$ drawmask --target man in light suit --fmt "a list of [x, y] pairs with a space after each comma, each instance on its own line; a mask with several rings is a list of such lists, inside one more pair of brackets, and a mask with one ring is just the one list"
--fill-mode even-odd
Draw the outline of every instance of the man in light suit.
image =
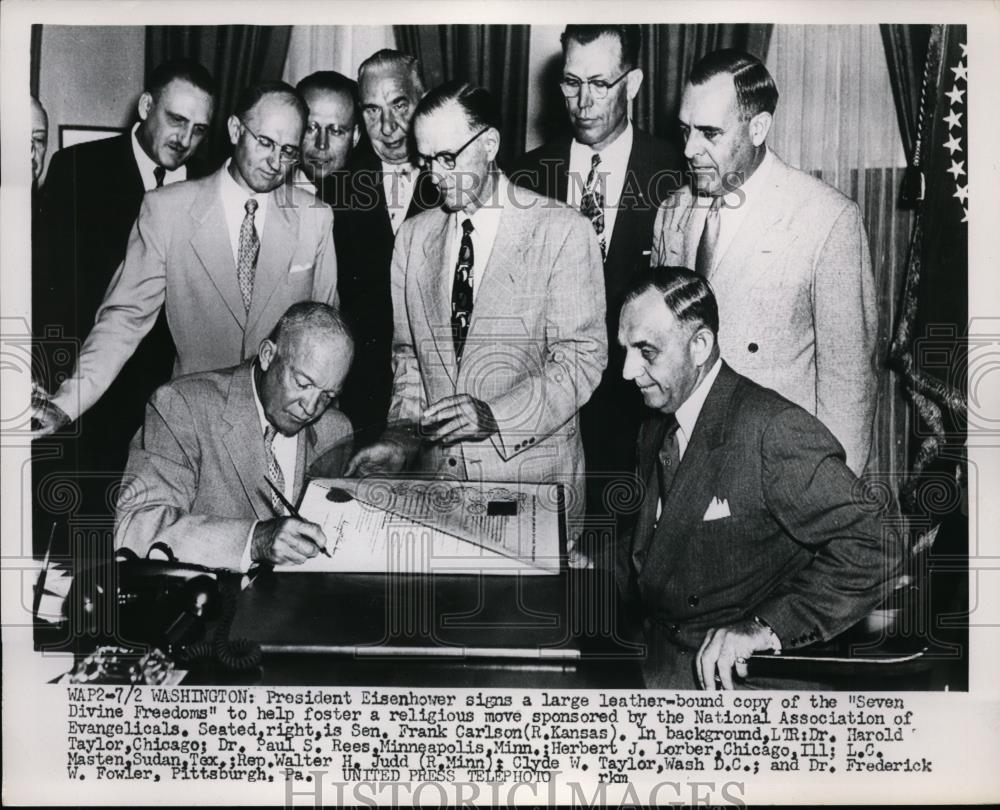
[[646, 405], [656, 413], [639, 430], [638, 471], [646, 492], [630, 542], [619, 544], [616, 570], [623, 595], [642, 615], [647, 654], [643, 669], [648, 687], [715, 689], [717, 676], [724, 688], [734, 687], [733, 675], [748, 677], [747, 660], [753, 652], [791, 650], [836, 636], [865, 616], [888, 595], [888, 584], [901, 561], [897, 534], [882, 535], [880, 515], [857, 500], [855, 476], [845, 464], [843, 448], [821, 422], [798, 406], [730, 369], [721, 359], [715, 336], [720, 332], [719, 310], [706, 279], [685, 268], [663, 267], [650, 270], [627, 291], [618, 341], [627, 349], [623, 376], [637, 385]]
[[293, 504], [301, 493], [308, 464], [323, 453], [329, 466], [340, 448], [342, 465], [349, 452], [350, 421], [332, 406], [351, 362], [352, 340], [336, 310], [323, 303], [307, 302], [292, 305], [260, 346], [259, 356], [236, 367], [184, 376], [158, 389], [147, 406], [144, 428], [134, 437], [118, 506], [114, 543], [144, 556], [156, 542], [165, 545], [179, 561], [246, 571], [251, 562], [298, 563], [316, 555], [327, 543], [321, 527], [289, 516], [266, 482], [270, 478]]
[[291, 303], [307, 300], [336, 303], [337, 264], [332, 240], [332, 211], [308, 192], [283, 183], [298, 158], [307, 108], [295, 90], [283, 82], [266, 82], [245, 90], [228, 122], [235, 155], [222, 169], [207, 178], [173, 185], [147, 194], [131, 234], [125, 259], [112, 280], [94, 326], [83, 347], [74, 373], [36, 414], [44, 433], [56, 429], [88, 409], [105, 391], [164, 307], [177, 352], [174, 375], [225, 367], [248, 359]]
[[816, 415], [845, 447], [848, 466], [860, 475], [868, 459], [877, 388], [875, 351], [878, 327], [875, 288], [866, 236], [857, 205], [830, 186], [783, 163], [765, 144], [778, 96], [772, 77], [758, 59], [733, 49], [710, 53], [695, 65], [682, 97], [679, 116], [693, 185], [676, 193], [662, 205], [655, 223], [653, 264], [692, 266], [710, 280], [718, 297], [722, 325], [718, 340], [723, 357], [737, 371], [774, 390]]
[[564, 63], [560, 85], [573, 134], [547, 143], [520, 158], [511, 170], [511, 181], [577, 207], [586, 213], [604, 245], [604, 276], [606, 293], [609, 361], [603, 380], [580, 414], [588, 475], [588, 510], [593, 514], [607, 513], [603, 492], [611, 477], [617, 479], [634, 473], [634, 446], [643, 408], [636, 390], [621, 379], [622, 356], [615, 341], [622, 294], [635, 273], [648, 266], [654, 220], [659, 206], [680, 184], [680, 157], [674, 145], [635, 128], [629, 119], [629, 106], [640, 90], [644, 75], [638, 64], [642, 33], [639, 25], [568, 25], [561, 36]]
[[414, 119], [417, 149], [442, 193], [443, 209], [426, 212], [404, 223], [395, 242], [392, 271], [394, 381], [389, 423], [413, 424], [427, 441], [391, 432], [352, 460], [351, 472], [398, 471], [417, 456], [419, 469], [428, 474], [483, 481], [548, 481], [565, 485], [571, 536], [583, 508], [583, 454], [578, 428], [578, 411], [594, 390], [606, 363], [604, 296], [599, 246], [590, 223], [575, 210], [510, 184], [494, 165], [500, 142], [497, 107], [486, 90], [451, 81], [431, 91], [419, 104]]

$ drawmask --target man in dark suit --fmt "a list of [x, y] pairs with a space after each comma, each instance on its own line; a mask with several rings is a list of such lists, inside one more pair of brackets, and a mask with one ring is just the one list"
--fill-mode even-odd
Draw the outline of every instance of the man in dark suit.
[[564, 64], [561, 84], [573, 135], [549, 142], [522, 157], [512, 169], [512, 181], [577, 207], [590, 219], [602, 244], [609, 338], [609, 363], [600, 386], [582, 412], [581, 419], [588, 477], [588, 512], [607, 515], [608, 507], [603, 504], [605, 483], [633, 474], [635, 438], [643, 409], [635, 390], [620, 379], [623, 355], [614, 341], [623, 292], [637, 270], [647, 266], [657, 205], [680, 184], [680, 159], [673, 145], [634, 128], [628, 118], [629, 105], [638, 92], [644, 76], [638, 65], [641, 36], [639, 25], [568, 25], [561, 36]]
[[320, 526], [288, 516], [280, 500], [265, 483], [270, 479], [293, 504], [303, 489], [307, 466], [325, 452], [328, 465], [341, 447], [341, 464], [349, 453], [349, 421], [330, 404], [336, 397], [351, 361], [352, 341], [336, 309], [321, 302], [301, 302], [290, 307], [261, 345], [258, 356], [233, 368], [188, 375], [159, 388], [147, 405], [144, 428], [133, 440], [122, 493], [117, 504], [116, 546], [127, 546], [143, 557], [154, 543], [164, 543], [179, 560], [245, 571], [254, 560], [279, 564], [300, 563], [318, 553], [327, 542]]
[[641, 611], [647, 652], [643, 673], [650, 688], [716, 688], [716, 677], [726, 689], [748, 676], [747, 660], [753, 652], [790, 650], [835, 637], [865, 616], [886, 597], [902, 551], [892, 535], [882, 536], [880, 516], [857, 501], [855, 476], [846, 465], [844, 449], [818, 419], [776, 393], [732, 371], [720, 358], [717, 344], [718, 308], [707, 280], [686, 268], [662, 267], [647, 271], [627, 291], [618, 340], [626, 351], [624, 378], [635, 383], [653, 414], [641, 427], [638, 448], [640, 477], [645, 484], [645, 495], [632, 537], [618, 546], [617, 573], [624, 595]]
[[368, 141], [356, 149], [349, 162], [349, 207], [338, 220], [339, 292], [343, 311], [356, 338], [356, 359], [345, 385], [340, 405], [357, 429], [370, 438], [380, 435], [388, 412], [392, 384], [391, 351], [393, 322], [390, 288], [390, 271], [395, 235], [406, 218], [439, 205], [439, 195], [428, 174], [412, 164], [409, 148], [410, 126], [413, 113], [424, 92], [418, 59], [395, 50], [378, 50], [359, 67], [359, 89], [361, 113]]
[[[128, 134], [69, 147], [54, 153], [42, 190], [40, 236], [47, 244], [45, 267], [35, 268], [45, 278], [36, 288], [36, 335], [52, 334], [62, 346], [67, 340], [78, 348], [90, 331], [110, 281], [125, 255], [130, 231], [138, 215], [145, 192], [203, 173], [193, 169], [193, 157], [212, 120], [216, 90], [212, 78], [202, 66], [186, 59], [162, 63], [152, 74], [137, 104], [139, 120]], [[141, 424], [144, 405], [152, 391], [169, 377], [175, 350], [163, 316], [102, 400], [88, 414], [78, 429], [80, 439], [66, 450], [77, 455], [77, 468], [101, 490], [100, 479], [117, 478], [125, 465], [129, 437]], [[72, 368], [75, 356], [46, 371], [42, 383], [53, 390]], [[103, 491], [87, 499], [86, 511], [107, 510]]]

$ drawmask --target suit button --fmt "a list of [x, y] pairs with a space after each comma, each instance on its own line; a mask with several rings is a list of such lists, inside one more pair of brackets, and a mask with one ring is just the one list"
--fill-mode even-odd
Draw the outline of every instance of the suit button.
[[676, 634], [679, 632], [680, 628], [679, 624], [674, 623], [669, 626], [669, 628], [670, 632]]
[[457, 460], [454, 458], [449, 458], [448, 460], [448, 464], [453, 467], [457, 465]]
[[747, 348], [749, 352], [752, 353], [756, 353], [758, 350], [758, 344], [754, 342], [750, 342]]
[[696, 607], [699, 603], [699, 597], [696, 595], [689, 595], [687, 602], [690, 607]]

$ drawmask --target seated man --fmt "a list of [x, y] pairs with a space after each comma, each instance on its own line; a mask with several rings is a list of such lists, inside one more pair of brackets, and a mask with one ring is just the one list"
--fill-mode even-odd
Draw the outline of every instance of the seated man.
[[303, 302], [292, 305], [281, 317], [270, 336], [261, 342], [258, 356], [236, 367], [179, 377], [157, 390], [147, 405], [144, 425], [132, 442], [116, 517], [115, 544], [144, 556], [154, 543], [166, 544], [178, 560], [214, 567], [246, 570], [252, 561], [299, 564], [325, 548], [326, 540], [319, 526], [289, 516], [267, 482], [272, 480], [293, 504], [302, 490], [305, 470], [314, 458], [343, 443], [346, 462], [350, 422], [330, 404], [338, 394], [353, 354], [353, 341], [335, 308], [320, 302]]
[[[855, 477], [846, 465], [844, 448], [818, 419], [776, 393], [734, 372], [720, 358], [717, 340], [719, 317], [715, 296], [705, 278], [685, 268], [662, 267], [647, 271], [634, 281], [624, 298], [618, 338], [626, 353], [623, 376], [636, 384], [652, 413], [639, 430], [637, 470], [646, 492], [632, 535], [618, 548], [617, 574], [625, 596], [642, 613], [647, 656], [643, 666], [647, 687], [668, 688], [734, 687], [733, 673], [747, 680], [747, 658], [756, 651], [785, 651], [832, 638], [855, 624], [882, 601], [901, 559], [898, 544], [882, 534], [879, 516], [858, 501]], [[743, 686], [768, 686], [750, 677]]]

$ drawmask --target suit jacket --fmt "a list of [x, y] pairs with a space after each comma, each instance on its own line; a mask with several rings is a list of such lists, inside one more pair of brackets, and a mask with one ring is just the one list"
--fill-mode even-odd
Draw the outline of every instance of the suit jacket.
[[[391, 360], [393, 320], [390, 287], [390, 271], [395, 237], [387, 210], [381, 162], [366, 141], [355, 151], [348, 166], [346, 190], [337, 195], [349, 201], [342, 211], [336, 208], [335, 235], [339, 265], [338, 288], [342, 310], [355, 335], [355, 356], [340, 397], [340, 406], [359, 430], [368, 428], [378, 434], [384, 425], [392, 390]], [[406, 218], [439, 206], [439, 193], [425, 170], [418, 177]]]
[[[220, 568], [238, 568], [254, 521], [275, 517], [264, 481], [268, 468], [260, 423], [252, 391], [252, 360], [237, 367], [179, 377], [157, 390], [147, 406], [144, 428], [134, 436], [116, 515], [115, 548], [125, 546], [144, 556], [154, 542], [164, 542], [179, 560]], [[338, 410], [331, 408], [315, 423], [303, 429], [298, 438], [293, 504], [299, 499], [308, 465], [327, 450], [340, 446], [344, 463], [349, 454], [350, 423]]]
[[250, 313], [245, 313], [219, 191], [222, 169], [207, 178], [175, 184], [147, 193], [129, 239], [127, 252], [106, 293], [94, 327], [83, 346], [74, 376], [65, 382], [54, 399], [71, 417], [87, 409], [106, 389], [164, 307], [177, 350], [174, 376], [234, 365], [253, 355], [290, 304], [310, 300], [336, 303], [337, 264], [332, 237], [332, 212], [310, 193], [291, 186], [279, 187], [271, 201], [260, 242]]
[[[54, 331], [59, 336], [53, 348], [72, 347], [68, 361], [48, 350], [53, 341], [43, 341], [49, 363], [41, 378], [51, 391], [71, 369], [83, 340], [87, 337], [109, 284], [126, 251], [129, 234], [139, 212], [145, 191], [132, 147], [130, 131], [121, 136], [68, 147], [54, 153], [41, 194], [38, 229], [32, 238], [45, 245], [33, 267], [33, 322], [36, 336], [43, 339]], [[109, 392], [81, 425], [80, 464], [86, 468], [106, 468], [121, 471], [127, 456], [128, 437], [141, 425], [145, 403], [155, 389], [169, 378], [176, 353], [164, 316], [160, 317], [124, 368]], [[188, 177], [198, 177], [202, 167], [195, 161], [188, 162]], [[111, 430], [121, 437], [121, 441], [108, 441]]]
[[[599, 498], [604, 480], [597, 472], [630, 473], [634, 470], [634, 450], [638, 427], [644, 415], [644, 406], [635, 385], [622, 379], [624, 353], [617, 341], [619, 317], [624, 291], [638, 270], [648, 266], [657, 207], [681, 184], [681, 159], [672, 143], [633, 128], [633, 144], [627, 165], [627, 176], [604, 266], [609, 361], [601, 383], [581, 414], [589, 480], [595, 485], [590, 488], [590, 499]], [[524, 155], [515, 162], [511, 177], [514, 182], [563, 202], [567, 201], [571, 138], [567, 136], [547, 143]], [[591, 510], [599, 510], [599, 504], [591, 503]]]
[[[875, 355], [878, 327], [876, 293], [865, 232], [857, 205], [835, 189], [807, 174], [789, 167], [774, 155], [775, 162], [760, 195], [749, 202], [750, 210], [709, 278], [718, 300], [720, 319], [719, 343], [722, 356], [739, 372], [777, 391], [819, 418], [845, 447], [849, 468], [860, 474], [868, 458], [877, 390]], [[656, 218], [653, 258], [655, 263], [693, 268], [708, 206], [684, 187], [662, 206]]]
[[583, 456], [576, 414], [591, 395], [606, 364], [605, 311], [599, 246], [588, 221], [572, 209], [510, 184], [510, 200], [505, 199], [496, 238], [485, 270], [476, 268], [478, 289], [461, 363], [457, 365], [449, 320], [454, 269], [450, 262], [454, 218], [442, 209], [429, 211], [405, 222], [398, 233], [392, 265], [393, 339], [393, 391], [389, 419], [417, 423], [423, 409], [445, 397], [466, 393], [489, 404], [500, 430], [484, 442], [462, 442], [452, 447], [425, 446], [419, 460], [422, 471], [463, 479], [490, 481], [549, 481], [565, 485], [568, 517], [575, 518], [583, 511]]
[[[658, 413], [642, 424], [638, 448], [639, 471], [646, 493], [632, 538], [618, 547], [618, 579], [628, 599], [637, 601], [645, 617], [649, 655], [646, 666], [648, 685], [694, 688], [689, 656], [698, 648], [708, 629], [757, 615], [772, 627], [786, 651], [836, 636], [860, 620], [887, 596], [887, 582], [900, 565], [900, 544], [882, 534], [880, 516], [856, 496], [856, 478], [846, 466], [842, 448], [819, 420], [779, 395], [750, 381], [723, 364], [702, 408], [657, 523], [657, 456], [669, 420]], [[706, 513], [713, 498], [726, 502], [730, 516], [708, 519]]]

